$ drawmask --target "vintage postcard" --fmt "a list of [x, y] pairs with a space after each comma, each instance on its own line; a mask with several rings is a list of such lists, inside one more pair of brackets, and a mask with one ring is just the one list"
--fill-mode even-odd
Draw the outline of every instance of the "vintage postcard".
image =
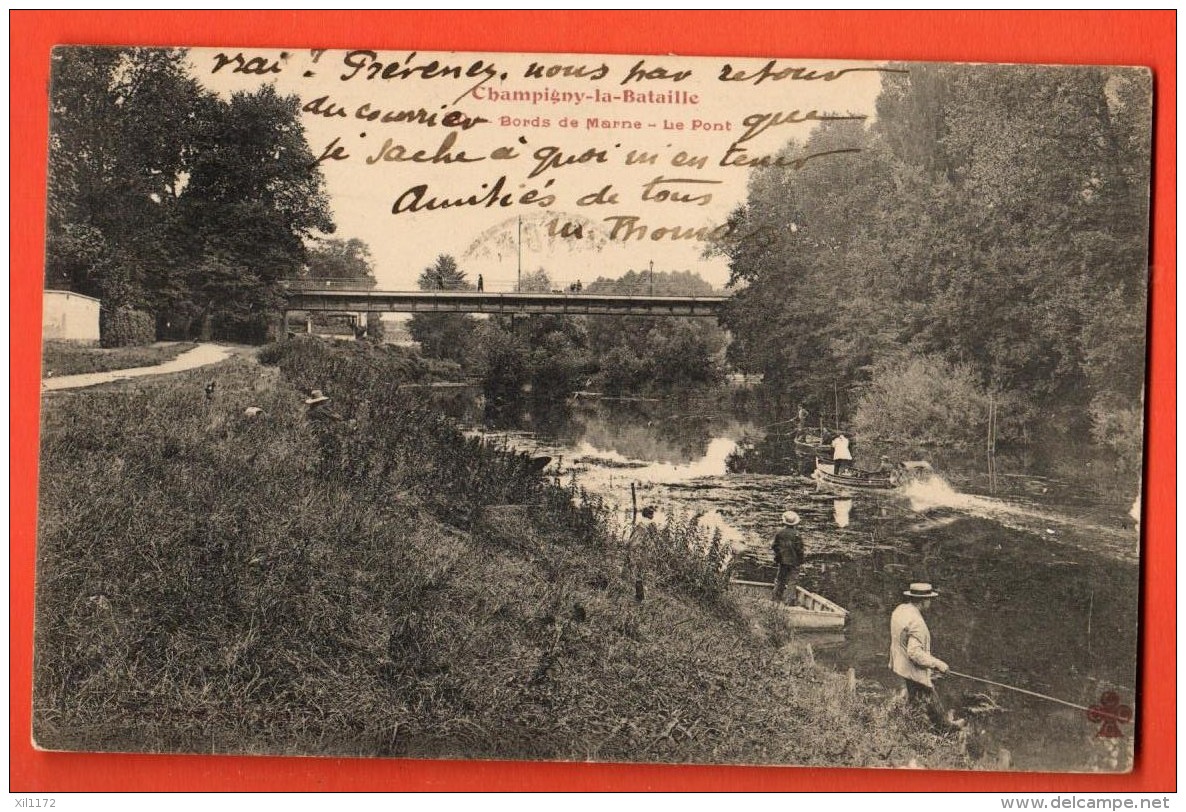
[[33, 729], [37, 747], [52, 750], [1124, 772], [1134, 763], [1150, 181], [1151, 75], [1145, 68], [497, 53], [60, 47], [52, 54]]

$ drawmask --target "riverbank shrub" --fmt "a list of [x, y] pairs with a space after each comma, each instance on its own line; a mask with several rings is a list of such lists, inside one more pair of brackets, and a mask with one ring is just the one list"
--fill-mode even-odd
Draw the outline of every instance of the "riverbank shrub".
[[653, 531], [642, 536], [643, 549], [630, 551], [630, 555], [641, 556], [644, 584], [648, 583], [670, 592], [684, 596], [705, 606], [720, 608], [725, 604], [730, 575], [729, 564], [732, 558], [731, 547], [723, 542], [719, 530], [711, 530], [700, 525], [698, 515], [672, 515], [663, 523], [653, 527]]
[[863, 437], [917, 444], [934, 444], [966, 449], [985, 442], [989, 415], [989, 396], [979, 384], [971, 368], [950, 364], [935, 356], [913, 356], [878, 365], [873, 371], [870, 382], [858, 398], [851, 426]]
[[[267, 367], [239, 357], [212, 368], [107, 389], [49, 395], [44, 404], [35, 642], [34, 736], [40, 746], [53, 749], [693, 762], [963, 766], [956, 748], [903, 722], [883, 699], [847, 695], [843, 677], [813, 666], [802, 647], [776, 647], [736, 616], [708, 562], [692, 573], [678, 560], [699, 536], [688, 519], [671, 522], [644, 601], [621, 570], [623, 536], [610, 527], [604, 505], [539, 473], [534, 463], [471, 440], [419, 408], [393, 369], [418, 374], [417, 360], [374, 347], [293, 341], [266, 350]], [[339, 419], [312, 415], [303, 402], [308, 386], [325, 390]], [[201, 393], [211, 378], [218, 383], [209, 399]]]

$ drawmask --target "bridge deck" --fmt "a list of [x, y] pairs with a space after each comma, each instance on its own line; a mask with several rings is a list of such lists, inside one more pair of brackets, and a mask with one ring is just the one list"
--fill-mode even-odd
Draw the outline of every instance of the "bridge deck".
[[608, 315], [668, 316], [717, 316], [728, 296], [679, 296], [611, 295], [580, 293], [515, 293], [458, 291], [294, 290], [287, 294], [286, 311], [423, 312], [449, 313]]

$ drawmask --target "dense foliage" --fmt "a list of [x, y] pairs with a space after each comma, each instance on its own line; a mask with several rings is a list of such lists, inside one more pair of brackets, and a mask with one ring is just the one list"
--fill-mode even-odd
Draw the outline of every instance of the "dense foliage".
[[[373, 289], [377, 284], [374, 273], [374, 262], [368, 245], [360, 239], [324, 238], [307, 247], [307, 263], [297, 277], [297, 284], [316, 288]], [[352, 320], [342, 314], [318, 312], [311, 312], [306, 315], [321, 333], [349, 334], [352, 330], [358, 336], [380, 343], [386, 335], [380, 312], [368, 312], [364, 324], [354, 324]]]
[[155, 339], [155, 323], [151, 314], [125, 306], [114, 308], [103, 308], [100, 313], [100, 345], [105, 348], [114, 348], [130, 346], [142, 346], [152, 343]]
[[[827, 122], [788, 152], [858, 149], [786, 169], [756, 170], [746, 205], [733, 215], [731, 235], [722, 247], [731, 261], [732, 281], [743, 284], [725, 318], [733, 335], [730, 360], [801, 397], [813, 412], [832, 412], [838, 399], [842, 418], [851, 416], [865, 386], [874, 380], [882, 407], [903, 410], [905, 400], [890, 405], [879, 372], [926, 357], [969, 371], [957, 380], [1011, 403], [1002, 425], [1016, 437], [1031, 430], [1070, 431], [1085, 437], [1093, 414], [1097, 428], [1139, 402], [1143, 382], [1148, 208], [1150, 77], [1146, 71], [1096, 68], [945, 65], [910, 65], [909, 73], [886, 75], [875, 123]], [[957, 395], [930, 383], [935, 401]]]
[[374, 288], [376, 284], [374, 273], [374, 263], [368, 244], [357, 238], [343, 239], [326, 237], [307, 249], [307, 264], [298, 277], [302, 281], [334, 287], [339, 285], [354, 288]]
[[205, 90], [188, 74], [185, 50], [73, 47], [54, 50], [52, 61], [46, 284], [99, 297], [107, 309], [131, 307], [156, 314], [158, 333], [173, 337], [210, 335], [259, 340], [267, 333], [266, 316], [276, 309], [279, 280], [297, 275], [306, 261], [305, 240], [333, 229], [323, 180], [304, 137], [297, 97], [281, 97], [270, 84], [223, 98]]
[[[497, 317], [482, 321], [463, 314], [417, 314], [410, 320], [410, 332], [427, 356], [452, 360], [481, 379], [489, 402], [496, 406], [521, 401], [525, 392], [538, 401], [551, 401], [591, 385], [610, 394], [665, 391], [678, 387], [711, 385], [722, 381], [725, 335], [713, 320], [701, 318], [587, 317], [544, 315], [511, 318]], [[605, 293], [617, 294], [706, 295], [713, 293], [712, 286], [692, 272], [628, 272], [618, 279], [599, 278], [580, 292], [570, 290], [570, 295]], [[418, 280], [421, 289], [474, 289], [453, 257], [444, 254], [422, 272]], [[527, 292], [550, 292], [558, 287], [543, 267], [524, 274], [517, 288]]]
[[[702, 386], [720, 383], [723, 379], [725, 334], [714, 319], [703, 318], [637, 317], [615, 316], [588, 319], [589, 347], [599, 361], [599, 375], [595, 384], [609, 394], [616, 395], [631, 391], [663, 391], [682, 386]], [[592, 294], [697, 296], [714, 294], [712, 286], [693, 272], [641, 272], [631, 270], [618, 279], [599, 278], [588, 285], [585, 291]]]

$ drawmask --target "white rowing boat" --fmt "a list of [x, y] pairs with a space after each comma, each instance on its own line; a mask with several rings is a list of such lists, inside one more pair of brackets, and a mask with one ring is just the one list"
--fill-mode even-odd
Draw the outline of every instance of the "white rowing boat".
[[[829, 629], [842, 628], [847, 622], [849, 612], [837, 604], [800, 586], [796, 586], [793, 600], [779, 604], [780, 609], [793, 627], [808, 629]], [[730, 587], [745, 594], [770, 600], [774, 587], [773, 583], [739, 580], [731, 580]]]

